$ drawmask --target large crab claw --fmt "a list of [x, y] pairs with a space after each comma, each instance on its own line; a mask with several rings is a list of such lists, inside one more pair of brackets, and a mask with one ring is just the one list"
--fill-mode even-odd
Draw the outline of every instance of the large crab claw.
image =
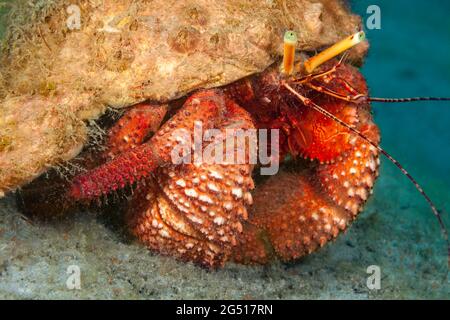
[[[150, 248], [161, 253], [196, 262], [206, 266], [219, 266], [227, 260], [243, 229], [242, 224], [247, 217], [246, 205], [252, 200], [249, 192], [253, 187], [253, 181], [251, 177], [252, 167], [247, 158], [240, 164], [228, 163], [174, 163], [173, 152], [181, 144], [194, 141], [194, 126], [201, 122], [203, 129], [216, 129], [215, 134], [226, 138], [228, 128], [250, 129], [254, 128], [250, 115], [220, 91], [211, 90], [198, 93], [190, 97], [179, 111], [147, 142], [142, 145], [130, 147], [123, 141], [124, 133], [119, 130], [127, 132], [138, 123], [133, 115], [112, 129], [116, 138], [105, 153], [117, 155], [101, 166], [75, 178], [69, 193], [70, 197], [77, 200], [90, 199], [112, 191], [129, 183], [139, 181], [127, 213], [127, 220], [132, 232]], [[247, 157], [246, 148], [248, 144], [257, 145], [256, 141], [250, 142], [247, 138], [234, 144], [233, 159], [240, 150]], [[199, 146], [202, 150], [208, 147], [206, 143]], [[123, 153], [114, 151], [128, 149]], [[126, 136], [128, 141], [133, 137]]]
[[[323, 246], [347, 228], [350, 223], [362, 209], [372, 189], [375, 179], [378, 174], [378, 151], [367, 144], [362, 144], [352, 148], [345, 156], [329, 164], [322, 164], [309, 168], [303, 164], [291, 165], [283, 169], [276, 175], [258, 185], [253, 194], [255, 203], [249, 211], [249, 219], [244, 225], [244, 230], [239, 245], [234, 248], [233, 257], [235, 261], [243, 263], [266, 263], [275, 258], [287, 261], [299, 258], [308, 254]], [[378, 129], [372, 124], [367, 126], [366, 134], [378, 139]]]

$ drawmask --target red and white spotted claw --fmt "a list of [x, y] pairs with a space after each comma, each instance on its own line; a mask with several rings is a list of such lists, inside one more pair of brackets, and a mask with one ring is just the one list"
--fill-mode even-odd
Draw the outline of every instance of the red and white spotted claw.
[[[239, 236], [243, 230], [243, 222], [248, 218], [247, 207], [252, 201], [251, 190], [255, 187], [251, 175], [253, 167], [247, 159], [241, 164], [216, 163], [210, 164], [204, 163], [168, 164], [155, 170], [155, 174], [139, 184], [129, 205], [127, 216], [128, 225], [131, 231], [137, 238], [151, 249], [162, 254], [173, 256], [186, 261], [191, 261], [207, 267], [215, 267], [223, 265], [229, 258], [232, 248], [237, 245]], [[225, 135], [226, 128], [237, 127], [244, 130], [254, 128], [250, 115], [231, 100], [225, 100], [221, 118], [215, 117], [214, 128], [221, 131]], [[183, 114], [194, 112], [192, 108], [212, 108], [214, 92], [203, 92], [193, 96], [179, 112]], [[173, 126], [173, 130], [193, 127], [185, 121], [183, 125], [177, 127]], [[234, 147], [233, 156], [244, 147], [237, 143]], [[199, 104], [193, 107], [193, 101]], [[249, 143], [244, 140], [240, 142]]]

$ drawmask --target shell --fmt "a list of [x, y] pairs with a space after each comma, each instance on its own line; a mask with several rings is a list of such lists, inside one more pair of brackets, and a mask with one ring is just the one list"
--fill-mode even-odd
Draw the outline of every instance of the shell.
[[[286, 29], [296, 30], [299, 39], [298, 50], [316, 51], [361, 28], [360, 17], [351, 14], [344, 2], [327, 0], [81, 0], [30, 1], [21, 0], [10, 13], [9, 29], [4, 40], [0, 65], [0, 196], [30, 181], [51, 167], [75, 157], [81, 150], [88, 139], [87, 122], [95, 119], [104, 113], [107, 107], [121, 108], [147, 100], [166, 102], [186, 95], [193, 90], [222, 86], [265, 69], [279, 59], [282, 52], [282, 35]], [[80, 11], [80, 29], [70, 29], [68, 24]], [[360, 49], [353, 56], [360, 59], [366, 52]]]

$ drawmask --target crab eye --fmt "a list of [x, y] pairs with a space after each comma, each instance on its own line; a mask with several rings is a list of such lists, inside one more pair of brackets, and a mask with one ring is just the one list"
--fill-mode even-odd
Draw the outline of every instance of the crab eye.
[[297, 36], [295, 32], [290, 30], [291, 31], [287, 31], [284, 36], [284, 41], [285, 43], [296, 44], [297, 40]]
[[353, 35], [353, 39], [352, 39], [355, 43], [359, 43], [365, 40], [365, 32], [361, 31]]

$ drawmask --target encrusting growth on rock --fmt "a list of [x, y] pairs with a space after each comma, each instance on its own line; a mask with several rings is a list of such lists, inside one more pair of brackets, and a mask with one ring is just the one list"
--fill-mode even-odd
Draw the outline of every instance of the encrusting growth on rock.
[[[359, 17], [351, 13], [342, 1], [320, 0], [249, 1], [245, 0], [175, 0], [106, 0], [102, 1], [80, 0], [52, 0], [33, 2], [26, 0], [15, 0], [7, 3], [8, 13], [4, 15], [8, 28], [2, 42], [0, 60], [0, 195], [20, 188], [51, 168], [77, 157], [88, 141], [87, 123], [100, 117], [107, 108], [125, 108], [149, 100], [163, 104], [198, 90], [223, 86], [242, 78], [265, 70], [283, 55], [283, 32], [290, 28], [296, 30], [298, 35], [297, 49], [314, 51], [331, 44], [358, 28], [361, 21]], [[365, 49], [354, 53], [355, 60], [362, 60]]]

